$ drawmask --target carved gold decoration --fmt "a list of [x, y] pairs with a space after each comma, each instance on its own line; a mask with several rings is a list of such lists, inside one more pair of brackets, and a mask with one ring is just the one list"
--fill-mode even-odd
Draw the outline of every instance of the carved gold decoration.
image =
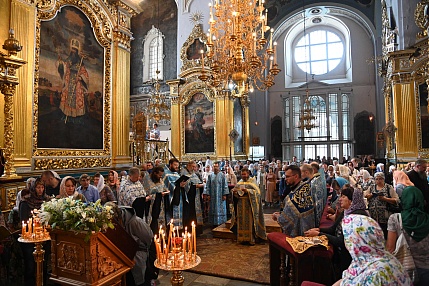
[[[33, 159], [35, 170], [46, 169], [85, 168], [104, 166], [103, 167], [111, 166], [111, 128], [110, 124], [111, 120], [111, 109], [110, 111], [111, 100], [112, 42], [114, 41], [122, 48], [129, 50], [132, 37], [129, 28], [129, 18], [135, 15], [135, 11], [127, 5], [120, 1], [112, 1], [108, 0], [96, 1], [62, 0], [45, 0], [37, 2], [36, 41], [35, 66], [34, 87], [34, 108], [33, 119], [34, 123], [33, 138]], [[38, 87], [40, 52], [40, 35], [41, 21], [53, 19], [57, 12], [65, 5], [72, 5], [80, 9], [90, 20], [95, 36], [104, 49], [105, 53], [104, 88], [104, 144], [102, 150], [76, 150], [40, 149], [37, 147], [38, 117], [39, 112], [38, 107]]]
[[3, 178], [8, 178], [17, 177], [14, 166], [14, 154], [15, 150], [14, 145], [14, 115], [13, 96], [15, 95], [16, 87], [19, 83], [19, 80], [16, 74], [17, 69], [27, 62], [17, 57], [17, 52], [21, 51], [22, 47], [14, 36], [14, 32], [11, 28], [9, 32], [9, 36], [4, 43], [3, 48], [8, 51], [7, 55], [0, 52], [0, 90], [4, 95], [4, 150], [3, 148], [5, 162]]
[[14, 208], [16, 204], [16, 201], [18, 190], [19, 192], [18, 188], [7, 188], [6, 191], [7, 205], [7, 209], [10, 210]]
[[34, 159], [34, 167], [36, 170], [55, 169], [74, 169], [86, 168], [109, 167], [111, 164], [111, 157], [90, 157], [92, 158], [84, 157], [77, 157], [73, 158], [54, 158]]
[[416, 9], [414, 15], [416, 25], [422, 30], [422, 31], [417, 34], [417, 38], [423, 38], [427, 36], [428, 35], [427, 30], [429, 26], [429, 19], [428, 17], [429, 15], [425, 15], [425, 9], [427, 14], [429, 2], [428, 0], [422, 0], [417, 4]]
[[[205, 33], [203, 32], [202, 27], [201, 25], [195, 25], [192, 30], [189, 36], [182, 46], [180, 53], [180, 58], [182, 62], [181, 72], [197, 67], [199, 70], [201, 67], [201, 60], [200, 58], [196, 59], [188, 59], [187, 56], [187, 52], [189, 48], [194, 42], [195, 40], [199, 40], [203, 43], [207, 43], [207, 37]], [[182, 77], [184, 76], [179, 76]]]

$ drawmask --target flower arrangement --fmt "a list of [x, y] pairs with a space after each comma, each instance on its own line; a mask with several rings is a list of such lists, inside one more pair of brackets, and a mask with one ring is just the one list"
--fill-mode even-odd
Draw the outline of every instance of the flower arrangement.
[[109, 228], [115, 228], [112, 222], [113, 212], [111, 206], [102, 206], [100, 200], [94, 203], [87, 203], [68, 197], [69, 198], [53, 199], [47, 202], [44, 202], [38, 215], [40, 218], [42, 224], [46, 225], [50, 225], [52, 229], [59, 229], [67, 231], [86, 231], [87, 235], [85, 239], [87, 241], [93, 231], [97, 232], [106, 230]]

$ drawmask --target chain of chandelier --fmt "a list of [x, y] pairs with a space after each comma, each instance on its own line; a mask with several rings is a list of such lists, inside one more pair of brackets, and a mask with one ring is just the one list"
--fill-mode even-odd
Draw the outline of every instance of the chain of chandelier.
[[[264, 0], [254, 0], [254, 2], [248, 2], [240, 0], [215, 0], [214, 7], [209, 3], [210, 9], [209, 30], [207, 36], [207, 51], [202, 51], [202, 68], [199, 79], [207, 83], [218, 91], [228, 91], [235, 97], [245, 97], [256, 88], [263, 91], [274, 85], [274, 78], [281, 71], [276, 61], [276, 49], [277, 43], [273, 41], [273, 30], [267, 24], [267, 11], [264, 7]], [[265, 38], [267, 32], [269, 32], [269, 39]], [[204, 58], [206, 58], [206, 67], [205, 65]]]

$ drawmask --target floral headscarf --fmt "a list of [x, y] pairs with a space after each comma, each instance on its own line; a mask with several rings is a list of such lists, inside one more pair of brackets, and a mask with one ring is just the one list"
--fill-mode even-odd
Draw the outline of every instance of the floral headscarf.
[[118, 189], [120, 185], [119, 177], [117, 172], [113, 170], [111, 170], [110, 169], [109, 174], [112, 173], [114, 177], [114, 180], [112, 184], [109, 180], [109, 184], [111, 187], [116, 186]]
[[383, 231], [375, 220], [367, 216], [361, 215], [356, 215], [352, 214], [344, 217], [342, 223], [345, 245], [352, 258], [350, 266], [343, 272], [342, 277], [341, 285], [412, 285], [410, 278], [398, 260], [391, 254], [385, 250], [385, 243]]
[[357, 188], [355, 188], [353, 193], [352, 202], [350, 208], [345, 210], [345, 215], [348, 215], [357, 210], [364, 210], [366, 209], [366, 205], [364, 201], [363, 192], [361, 189]]

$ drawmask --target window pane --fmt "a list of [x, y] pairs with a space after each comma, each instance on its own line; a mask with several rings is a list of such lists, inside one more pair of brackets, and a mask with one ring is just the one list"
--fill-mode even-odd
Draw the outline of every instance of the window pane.
[[313, 145], [305, 145], [305, 159], [315, 159], [315, 146]]
[[307, 48], [305, 47], [300, 47], [295, 49], [295, 61], [298, 63], [305, 62], [309, 60], [308, 53], [306, 56], [306, 52]]
[[[295, 46], [294, 53], [294, 57], [299, 68], [305, 72], [318, 75], [327, 73], [337, 67], [344, 55], [344, 45], [341, 39], [334, 33], [324, 30], [318, 30], [312, 32], [304, 37], [301, 38]], [[301, 65], [305, 62], [310, 62], [311, 69], [306, 65]], [[315, 62], [326, 60], [325, 62], [315, 63]], [[308, 47], [307, 51], [304, 47]], [[330, 61], [328, 66], [328, 60], [332, 60]]]
[[335, 34], [331, 32], [327, 32], [327, 41], [330, 42], [341, 42], [340, 38]]
[[316, 145], [316, 156], [319, 156], [321, 158], [324, 156], [328, 157], [327, 156], [327, 145]]
[[317, 45], [311, 46], [311, 52], [310, 57], [311, 61], [321, 60], [325, 60], [327, 58], [326, 49], [326, 44], [321, 44]]
[[316, 62], [311, 62], [311, 74], [315, 74], [318, 75], [327, 73], [327, 62], [325, 61], [320, 61]]
[[293, 156], [296, 156], [298, 161], [300, 161], [302, 158], [302, 150], [301, 145], [295, 145], [294, 147], [294, 151]]
[[343, 57], [343, 45], [340, 41], [340, 43], [334, 43], [328, 44], [328, 56], [330, 59], [341, 58]]
[[312, 44], [326, 43], [326, 31], [322, 30], [318, 30], [310, 33], [310, 44], [314, 45]]
[[337, 158], [338, 160], [339, 156], [339, 144], [331, 144], [331, 158]]

